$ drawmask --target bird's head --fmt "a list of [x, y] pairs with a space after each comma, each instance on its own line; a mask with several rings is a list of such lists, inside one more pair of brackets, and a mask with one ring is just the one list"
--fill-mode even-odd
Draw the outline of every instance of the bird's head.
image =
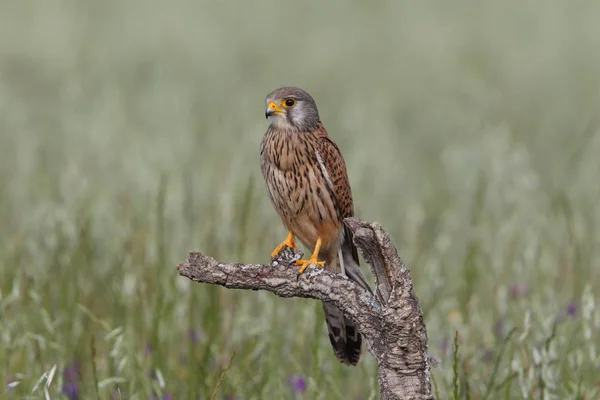
[[284, 129], [298, 131], [311, 131], [317, 127], [319, 122], [319, 116], [317, 107], [315, 102], [311, 95], [305, 91], [301, 89], [293, 87], [284, 87], [275, 90], [268, 94], [266, 98], [266, 109], [265, 114], [266, 118], [270, 120], [270, 124], [279, 129]]

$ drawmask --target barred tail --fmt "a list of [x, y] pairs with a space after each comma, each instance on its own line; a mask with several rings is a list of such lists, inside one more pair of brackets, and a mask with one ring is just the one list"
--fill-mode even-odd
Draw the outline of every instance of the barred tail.
[[326, 321], [329, 334], [329, 338], [335, 354], [339, 361], [344, 364], [356, 365], [360, 359], [361, 353], [362, 337], [352, 322], [346, 318], [340, 310], [334, 306], [327, 303], [323, 303], [323, 307], [325, 314]]
[[[323, 308], [329, 334], [329, 338], [335, 354], [342, 364], [356, 365], [360, 359], [361, 355], [362, 337], [355, 325], [352, 321], [345, 317], [343, 313], [336, 307], [330, 304], [323, 302]], [[342, 245], [336, 255], [328, 264], [328, 268], [335, 272], [341, 273], [345, 273], [349, 278], [370, 291], [371, 290], [360, 268], [357, 251], [346, 232]]]

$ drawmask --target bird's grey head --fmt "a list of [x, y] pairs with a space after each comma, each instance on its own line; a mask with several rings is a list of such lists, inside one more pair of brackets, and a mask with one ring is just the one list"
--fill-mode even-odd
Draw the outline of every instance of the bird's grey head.
[[281, 129], [303, 132], [312, 131], [318, 126], [319, 118], [318, 110], [315, 102], [311, 95], [305, 91], [301, 89], [293, 87], [283, 87], [273, 91], [266, 96], [266, 110], [265, 115], [270, 121], [271, 126]]

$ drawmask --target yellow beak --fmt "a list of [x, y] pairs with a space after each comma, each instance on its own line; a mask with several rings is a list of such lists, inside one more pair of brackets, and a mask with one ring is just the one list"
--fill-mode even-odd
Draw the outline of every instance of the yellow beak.
[[267, 119], [271, 116], [274, 115], [284, 114], [286, 112], [278, 106], [275, 102], [271, 101], [268, 105], [266, 110], [265, 115]]

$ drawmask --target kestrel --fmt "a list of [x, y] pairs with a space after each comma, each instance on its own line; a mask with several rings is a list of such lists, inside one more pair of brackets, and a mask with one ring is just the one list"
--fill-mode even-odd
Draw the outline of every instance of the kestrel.
[[[339, 149], [322, 124], [315, 101], [306, 91], [292, 87], [284, 87], [275, 90], [266, 96], [266, 118], [270, 120], [270, 125], [262, 140], [260, 148], [261, 167], [271, 201], [288, 232], [286, 239], [272, 252], [272, 259], [285, 247], [295, 248], [295, 236], [307, 247], [314, 250], [309, 259], [295, 262], [300, 266], [299, 275], [310, 265], [326, 268], [331, 271], [344, 274], [357, 283], [370, 291], [369, 286], [360, 268], [357, 250], [352, 241], [349, 230], [343, 225], [343, 219], [354, 215], [352, 195], [344, 160]], [[354, 323], [345, 317], [339, 309], [324, 301], [323, 306], [331, 344], [338, 359], [345, 364], [356, 365], [360, 358], [362, 338]]]

